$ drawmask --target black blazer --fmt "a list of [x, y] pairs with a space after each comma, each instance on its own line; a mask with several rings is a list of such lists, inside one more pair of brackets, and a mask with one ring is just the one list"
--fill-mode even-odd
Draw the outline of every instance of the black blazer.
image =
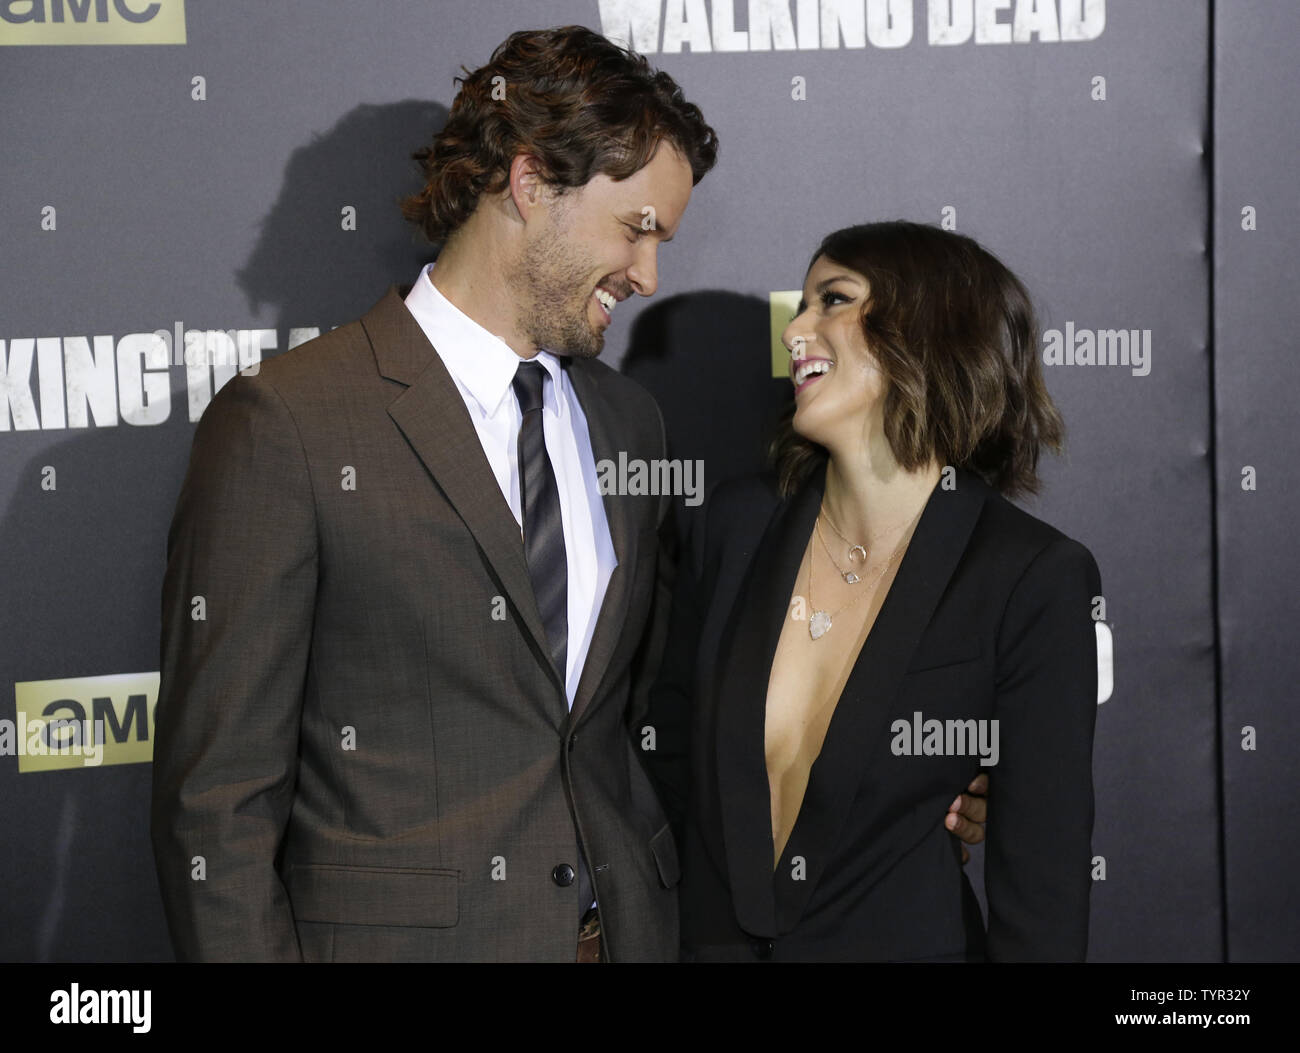
[[[680, 885], [683, 957], [690, 960], [1083, 960], [1087, 943], [1093, 809], [1091, 754], [1097, 694], [1093, 599], [1101, 594], [1100, 573], [1088, 549], [1008, 502], [975, 475], [958, 469], [951, 490], [941, 481], [927, 503], [893, 583], [838, 702], [787, 847], [775, 873], [764, 746], [766, 691], [774, 653], [824, 488], [824, 465], [792, 499], [781, 500], [768, 480], [740, 480], [717, 487], [692, 535], [691, 551], [682, 562], [664, 667], [650, 704], [655, 750], [645, 753], [681, 840], [683, 876]], [[984, 876], [990, 912], [987, 932], [960, 860], [960, 844], [941, 824], [949, 804], [982, 769], [991, 775]], [[990, 768], [975, 755], [899, 755], [902, 728], [913, 723], [926, 720], [998, 720], [999, 756]]]

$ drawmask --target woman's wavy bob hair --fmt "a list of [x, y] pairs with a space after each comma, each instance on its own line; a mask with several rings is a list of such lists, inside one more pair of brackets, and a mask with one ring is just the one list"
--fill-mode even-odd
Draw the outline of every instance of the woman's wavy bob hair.
[[[906, 470], [919, 470], [931, 461], [966, 468], [1007, 496], [1038, 491], [1037, 462], [1043, 446], [1059, 452], [1064, 440], [1064, 424], [1045, 387], [1037, 353], [1037, 326], [1029, 296], [1021, 282], [1004, 264], [970, 238], [929, 225], [894, 221], [852, 226], [831, 233], [821, 243], [808, 267], [823, 257], [864, 277], [869, 287], [859, 321], [867, 344], [885, 378], [884, 433], [899, 465]], [[793, 431], [794, 405], [787, 410], [770, 450], [782, 494], [794, 493], [826, 456], [826, 451]]]

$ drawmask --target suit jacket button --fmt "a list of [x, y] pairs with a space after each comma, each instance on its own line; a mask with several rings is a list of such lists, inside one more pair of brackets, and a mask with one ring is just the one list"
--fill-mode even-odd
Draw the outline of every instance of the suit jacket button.
[[765, 961], [769, 961], [773, 958], [774, 948], [773, 941], [767, 940], [756, 939], [751, 942], [751, 947], [756, 957], [761, 960]]
[[576, 876], [574, 868], [570, 865], [566, 863], [557, 865], [552, 872], [552, 879], [557, 886], [564, 887], [568, 887], [572, 885]]

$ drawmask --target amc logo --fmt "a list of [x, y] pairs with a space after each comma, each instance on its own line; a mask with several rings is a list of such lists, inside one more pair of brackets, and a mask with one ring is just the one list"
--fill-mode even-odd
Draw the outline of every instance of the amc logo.
[[0, 45], [113, 45], [136, 44], [186, 44], [184, 0], [0, 0]]
[[0, 721], [0, 753], [16, 753], [19, 773], [152, 761], [154, 714], [158, 695], [159, 673], [153, 672], [24, 682], [15, 683], [15, 721]]

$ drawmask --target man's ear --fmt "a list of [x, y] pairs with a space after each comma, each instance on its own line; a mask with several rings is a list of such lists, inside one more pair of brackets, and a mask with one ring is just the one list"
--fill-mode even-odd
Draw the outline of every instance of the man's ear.
[[536, 209], [545, 205], [548, 197], [546, 184], [542, 176], [541, 165], [535, 156], [520, 152], [512, 160], [510, 169], [509, 186], [509, 196], [519, 217], [526, 222], [534, 214]]

